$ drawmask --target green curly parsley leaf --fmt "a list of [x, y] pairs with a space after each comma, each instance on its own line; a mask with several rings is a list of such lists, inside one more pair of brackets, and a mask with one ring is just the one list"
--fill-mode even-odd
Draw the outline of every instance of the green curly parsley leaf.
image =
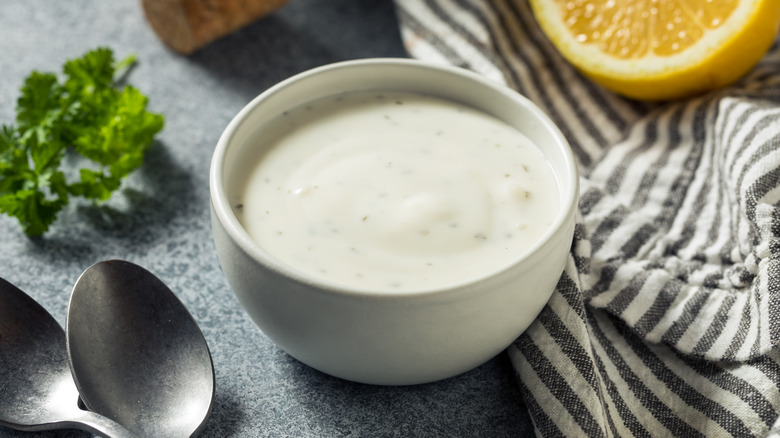
[[[116, 63], [111, 49], [98, 48], [63, 65], [64, 82], [60, 82], [55, 74], [33, 72], [24, 80], [16, 109], [16, 126], [4, 125], [0, 131], [0, 212], [16, 218], [27, 235], [38, 236], [44, 234], [73, 195], [99, 202], [105, 200], [120, 186], [122, 179], [142, 164], [145, 153], [164, 124], [164, 116], [146, 111], [147, 97], [131, 86], [117, 87], [118, 78], [136, 61], [133, 56]], [[63, 160], [67, 151], [75, 151], [84, 167], [77, 170], [64, 168]]]

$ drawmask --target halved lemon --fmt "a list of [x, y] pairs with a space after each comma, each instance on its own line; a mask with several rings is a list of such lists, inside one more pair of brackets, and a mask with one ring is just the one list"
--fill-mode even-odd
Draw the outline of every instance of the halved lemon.
[[780, 1], [776, 0], [530, 0], [534, 15], [544, 32], [563, 56], [584, 74], [605, 87], [629, 97], [645, 100], [667, 100], [695, 95], [733, 83], [754, 67], [772, 45], [780, 28]]

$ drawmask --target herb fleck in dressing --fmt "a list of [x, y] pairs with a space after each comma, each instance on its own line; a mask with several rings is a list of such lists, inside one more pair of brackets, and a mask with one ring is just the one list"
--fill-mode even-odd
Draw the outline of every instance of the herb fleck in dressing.
[[522, 256], [547, 230], [559, 208], [559, 192], [553, 172], [540, 151], [522, 133], [493, 117], [452, 102], [416, 94], [386, 93], [381, 95], [358, 92], [323, 99], [281, 115], [256, 138], [264, 152], [242, 177], [246, 183], [233, 204], [240, 222], [259, 245], [282, 262], [314, 278], [344, 286], [380, 290], [426, 290], [471, 281], [505, 267]]

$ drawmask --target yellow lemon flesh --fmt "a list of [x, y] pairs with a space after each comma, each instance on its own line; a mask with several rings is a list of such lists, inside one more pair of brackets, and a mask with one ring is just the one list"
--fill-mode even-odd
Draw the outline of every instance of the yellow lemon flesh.
[[543, 31], [563, 56], [584, 74], [605, 87], [629, 97], [645, 100], [663, 100], [680, 98], [698, 94], [732, 83], [753, 68], [771, 46], [777, 35], [780, 24], [780, 1], [776, 0], [530, 0], [533, 12]]

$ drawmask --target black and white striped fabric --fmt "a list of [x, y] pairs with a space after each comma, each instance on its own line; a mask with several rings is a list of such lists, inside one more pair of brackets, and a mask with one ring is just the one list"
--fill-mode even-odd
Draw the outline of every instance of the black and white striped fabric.
[[469, 68], [515, 89], [546, 111], [569, 140], [581, 167], [580, 215], [569, 262], [550, 302], [530, 328], [508, 350], [538, 436], [675, 436], [679, 437], [764, 436], [780, 437], [780, 174], [780, 48], [778, 44], [748, 76], [735, 86], [697, 98], [662, 104], [640, 103], [616, 96], [583, 78], [562, 59], [538, 29], [526, 0], [395, 0], [404, 42], [412, 57]]

